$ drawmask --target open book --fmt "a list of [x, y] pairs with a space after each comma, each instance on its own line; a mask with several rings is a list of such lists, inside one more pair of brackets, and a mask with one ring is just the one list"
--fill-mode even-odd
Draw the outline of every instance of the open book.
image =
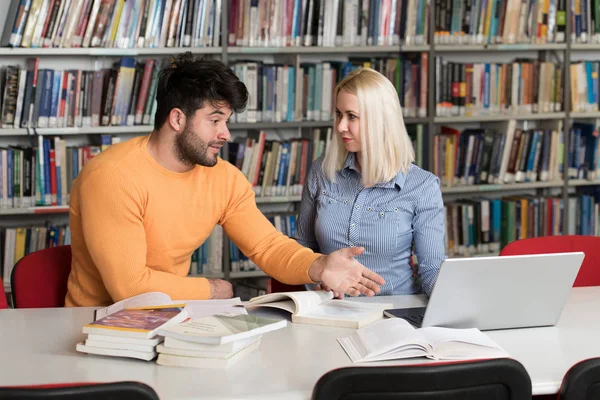
[[97, 320], [121, 310], [125, 308], [131, 308], [185, 303], [188, 316], [196, 318], [219, 313], [240, 314], [247, 314], [246, 310], [242, 307], [242, 303], [239, 297], [230, 299], [218, 300], [173, 300], [167, 294], [160, 292], [148, 292], [119, 301], [107, 307], [96, 310], [94, 319]]
[[403, 319], [397, 318], [391, 318], [375, 322], [367, 327], [358, 330], [349, 336], [337, 340], [353, 362], [367, 362], [391, 360], [418, 357], [425, 357], [436, 360], [461, 360], [508, 357], [507, 353], [485, 334], [476, 328], [468, 329], [456, 329], [436, 327], [429, 327], [416, 329]]
[[269, 294], [253, 298], [245, 304], [246, 308], [251, 309], [255, 307], [272, 307], [288, 311], [292, 314], [292, 322], [326, 326], [353, 328], [359, 328], [383, 317], [383, 310], [391, 307], [390, 303], [366, 303], [354, 301], [333, 299], [333, 292], [323, 291], [306, 291], [302, 292], [285, 292]]

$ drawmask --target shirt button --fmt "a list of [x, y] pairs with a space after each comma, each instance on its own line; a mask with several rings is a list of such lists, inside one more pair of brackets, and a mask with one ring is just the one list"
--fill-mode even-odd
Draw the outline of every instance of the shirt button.
[[357, 209], [360, 209], [360, 207], [361, 206], [357, 205], [356, 204], [355, 209], [359, 210]]
[[347, 204], [348, 202], [348, 200], [344, 200], [344, 204]]
[[372, 207], [368, 207], [368, 209], [367, 207], [368, 211], [372, 211]]
[[324, 191], [323, 189], [322, 194], [325, 195], [326, 193], [325, 189]]
[[382, 216], [383, 217], [385, 213], [384, 212], [380, 212], [380, 216]]
[[353, 228], [356, 226], [355, 223], [353, 223], [350, 225], [352, 229]]
[[398, 212], [398, 208], [394, 208], [394, 212]]

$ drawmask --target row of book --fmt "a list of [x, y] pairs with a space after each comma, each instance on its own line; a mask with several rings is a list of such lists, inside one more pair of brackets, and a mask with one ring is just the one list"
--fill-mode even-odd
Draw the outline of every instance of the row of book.
[[289, 0], [285, 1], [269, 0], [229, 0], [228, 46], [268, 47], [315, 46], [331, 47], [336, 46], [393, 46], [401, 44], [425, 44], [428, 30], [428, 17], [430, 10], [430, 0]]
[[[434, 40], [436, 44], [505, 44], [528, 43], [538, 44], [553, 43], [564, 43], [566, 36], [566, 0], [468, 0], [464, 1], [442, 0], [435, 0], [435, 27]], [[582, 0], [570, 0], [578, 3]]]
[[10, 146], [6, 148], [0, 148], [0, 209], [39, 206], [51, 206], [68, 205], [72, 183], [86, 163], [112, 144], [119, 142], [120, 138], [107, 135], [100, 135], [101, 143], [97, 145], [79, 146], [67, 146], [65, 140], [59, 137], [45, 137], [38, 134], [36, 146]]
[[0, 248], [2, 252], [0, 259], [2, 263], [0, 266], [0, 274], [6, 287], [10, 286], [12, 270], [14, 266], [21, 258], [30, 253], [52, 247], [71, 244], [71, 235], [69, 226], [43, 226], [18, 227], [5, 228], [0, 231], [0, 240], [2, 244]]
[[563, 157], [564, 135], [561, 129], [554, 130], [534, 129], [527, 130], [517, 127], [515, 121], [511, 119], [505, 131], [478, 128], [461, 130], [446, 126], [441, 127], [440, 134], [434, 137], [433, 160], [433, 173], [440, 177], [442, 186], [447, 187], [458, 185], [497, 184], [560, 180], [566, 164]]
[[594, 0], [570, 0], [571, 7], [571, 27], [572, 25], [571, 39], [572, 43], [600, 43], [600, 5]]
[[[156, 106], [155, 98], [160, 67], [165, 60], [155, 59], [137, 60], [131, 57], [123, 57], [111, 67], [94, 70], [58, 70], [39, 67], [39, 58], [28, 59], [27, 66], [9, 65], [0, 69], [0, 119], [2, 128], [49, 128], [152, 125]], [[232, 117], [232, 122], [276, 122], [310, 120], [317, 121], [332, 120], [335, 84], [353, 70], [360, 67], [371, 67], [379, 71], [394, 83], [403, 106], [404, 115], [408, 117], [426, 116], [427, 70], [427, 53], [415, 53], [395, 58], [370, 58], [352, 59], [347, 62], [302, 63], [298, 70], [292, 65], [255, 62], [237, 62], [231, 64], [232, 69], [246, 85], [249, 91], [249, 105], [243, 112]]]
[[160, 60], [149, 59], [137, 62], [133, 57], [123, 57], [111, 67], [94, 70], [58, 70], [46, 68], [39, 68], [39, 58], [28, 59], [27, 68], [17, 65], [10, 65], [3, 68], [0, 81], [1, 87], [1, 122], [3, 128], [17, 128], [21, 127], [46, 128], [147, 125], [153, 122], [156, 104], [155, 97], [157, 88]]
[[81, 47], [129, 48], [199, 47], [220, 46], [222, 0], [15, 0], [6, 0], [10, 3], [0, 43], [3, 46], [39, 48], [46, 47], [76, 48]]
[[576, 112], [593, 112], [599, 110], [600, 97], [599, 94], [599, 82], [598, 75], [600, 72], [600, 61], [582, 61], [580, 62], [571, 63], [570, 68], [570, 93], [571, 109]]
[[248, 107], [242, 112], [231, 117], [232, 122], [278, 122], [307, 120], [312, 121], [330, 121], [334, 112], [335, 94], [335, 85], [352, 71], [362, 67], [370, 67], [385, 75], [394, 85], [398, 93], [405, 117], [425, 117], [427, 106], [427, 53], [413, 53], [394, 58], [351, 58], [346, 62], [337, 62], [303, 63], [297, 68], [292, 65], [257, 62], [239, 62], [232, 65], [233, 70], [241, 81], [245, 83], [249, 93]]
[[[492, 199], [478, 198], [453, 202], [445, 205], [445, 243], [448, 256], [466, 257], [478, 254], [498, 254], [501, 248], [516, 240], [544, 236], [567, 235], [587, 235], [596, 236], [600, 235], [600, 194], [596, 188], [568, 196], [566, 204], [562, 198], [554, 197], [517, 196]], [[565, 211], [569, 214], [568, 226], [564, 224]]]
[[356, 46], [361, 45], [388, 46], [405, 44], [424, 44], [427, 37], [430, 0], [350, 0], [346, 1], [304, 0], [152, 0], [9, 0], [9, 4], [4, 30], [0, 40], [0, 45], [18, 47], [105, 47], [114, 48], [215, 47], [221, 44], [221, 14], [225, 1], [229, 9], [227, 39], [229, 46], [272, 47], [303, 46]]
[[436, 116], [470, 116], [502, 113], [507, 114], [524, 114], [557, 112], [562, 111], [563, 95], [563, 67], [559, 64], [535, 60], [526, 60], [520, 59], [510, 63], [464, 63], [450, 62], [440, 57], [436, 57]]

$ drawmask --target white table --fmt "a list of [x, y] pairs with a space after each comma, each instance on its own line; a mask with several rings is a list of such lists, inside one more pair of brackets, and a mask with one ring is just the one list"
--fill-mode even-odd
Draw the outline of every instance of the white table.
[[[92, 382], [130, 380], [145, 382], [154, 388], [163, 400], [178, 399], [309, 399], [314, 385], [321, 375], [334, 368], [353, 365], [336, 341], [336, 337], [347, 336], [352, 330], [289, 323], [286, 329], [265, 334], [259, 349], [226, 370], [211, 370], [164, 367], [152, 362], [87, 355], [75, 352], [75, 344], [84, 338], [80, 327], [92, 320], [93, 308], [0, 310], [0, 386], [66, 382]], [[557, 392], [564, 374], [572, 364], [583, 359], [600, 356], [600, 287], [574, 289], [556, 327], [495, 331], [486, 332], [513, 357], [523, 364], [531, 376], [534, 394], [548, 394]], [[395, 307], [421, 306], [426, 302], [422, 296], [396, 296], [364, 299], [370, 301], [394, 302]], [[370, 363], [362, 365], [405, 364], [409, 362]], [[422, 358], [411, 361], [421, 363], [426, 361]]]

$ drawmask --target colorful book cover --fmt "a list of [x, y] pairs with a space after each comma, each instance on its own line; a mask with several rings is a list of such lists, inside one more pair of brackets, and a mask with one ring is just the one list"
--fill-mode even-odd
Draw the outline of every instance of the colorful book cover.
[[183, 304], [177, 304], [173, 305], [169, 305], [149, 307], [128, 308], [118, 311], [92, 323], [85, 325], [86, 328], [100, 328], [123, 331], [138, 332], [150, 332], [162, 326], [181, 313], [186, 305]]

